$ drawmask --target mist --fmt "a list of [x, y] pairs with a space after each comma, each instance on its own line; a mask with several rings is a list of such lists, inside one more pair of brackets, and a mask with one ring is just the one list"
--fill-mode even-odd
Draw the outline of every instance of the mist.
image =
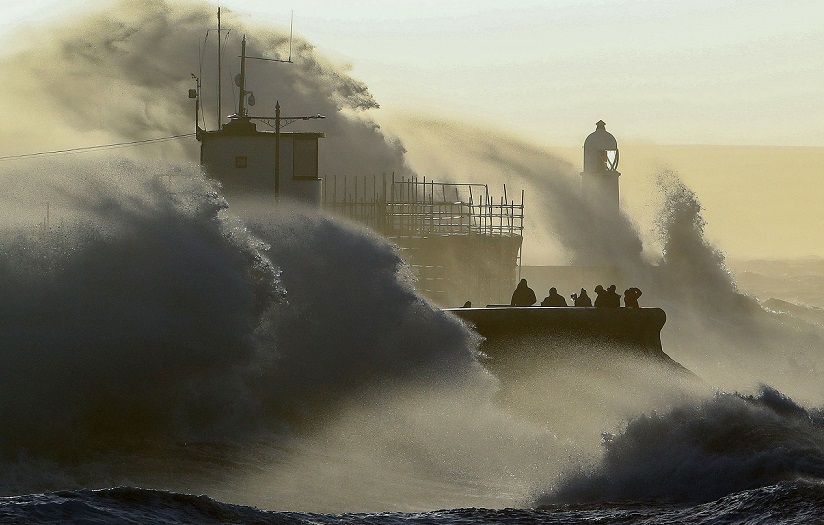
[[[0, 345], [4, 362], [0, 400], [0, 457], [4, 466], [0, 484], [6, 494], [83, 486], [138, 485], [207, 493], [231, 502], [330, 512], [392, 508], [419, 510], [441, 505], [509, 506], [522, 502], [575, 460], [597, 456], [600, 428], [617, 426], [643, 396], [644, 406], [663, 410], [687, 394], [671, 392], [665, 370], [652, 371], [661, 381], [629, 396], [617, 396], [608, 406], [592, 407], [593, 397], [547, 391], [506, 393], [478, 359], [478, 338], [467, 327], [415, 293], [411, 276], [394, 246], [373, 233], [308, 210], [286, 208], [240, 219], [230, 214], [216, 187], [194, 167], [113, 160], [47, 160], [8, 172], [18, 194], [35, 194], [71, 211], [57, 227], [5, 226], [2, 233], [3, 318], [9, 320]], [[559, 376], [594, 372], [578, 361], [552, 367]], [[605, 374], [597, 380], [603, 392], [619, 392], [622, 382]], [[351, 476], [372, 480], [364, 485], [348, 486]], [[561, 423], [575, 413], [575, 424]]]
[[[5, 78], [14, 78], [1, 103], [8, 114], [19, 114], [20, 107], [31, 108], [31, 114], [4, 121], [0, 126], [9, 153], [29, 153], [34, 143], [39, 151], [195, 133], [193, 101], [187, 98], [188, 89], [196, 87], [193, 74], [201, 78], [202, 128], [216, 129], [217, 32], [206, 33], [215, 23], [215, 8], [207, 3], [154, 0], [137, 4], [130, 2], [110, 2], [103, 8], [42, 28], [47, 37], [0, 61], [0, 70]], [[326, 133], [321, 170], [325, 175], [404, 170], [403, 149], [362, 112], [379, 106], [363, 83], [350, 77], [344, 65], [335, 64], [317, 53], [310, 43], [296, 36], [292, 42], [292, 64], [251, 62], [247, 71], [247, 87], [261, 101], [254, 112], [274, 116], [275, 101], [279, 101], [285, 115], [325, 115], [322, 124], [302, 123], [304, 129]], [[247, 56], [287, 59], [289, 51], [289, 30], [259, 27], [223, 8], [224, 46], [223, 118], [237, 112], [237, 92], [231, 80], [239, 70], [239, 60], [235, 58], [242, 36], [248, 34]], [[164, 143], [149, 150], [124, 150], [123, 154], [192, 161], [198, 158], [198, 144], [192, 139]]]
[[[1, 336], [0, 409], [4, 494], [83, 486], [137, 484], [211, 494], [233, 502], [331, 512], [390, 509], [415, 510], [467, 505], [499, 507], [580, 500], [607, 484], [610, 450], [602, 444], [603, 431], [635, 439], [640, 414], [682, 414], [699, 400], [738, 407], [767, 384], [791, 397], [800, 411], [820, 404], [821, 327], [768, 312], [740, 292], [726, 267], [722, 249], [706, 240], [700, 198], [670, 169], [644, 174], [657, 189], [655, 221], [643, 225], [625, 207], [618, 221], [607, 223], [579, 197], [578, 168], [551, 154], [546, 147], [476, 125], [415, 116], [380, 127], [371, 116], [380, 106], [363, 83], [298, 37], [292, 45], [293, 64], [255, 64], [247, 80], [265, 114], [277, 100], [288, 114], [326, 114], [326, 120], [300, 126], [327, 134], [321, 143], [321, 176], [425, 173], [428, 179], [499, 184], [526, 191], [526, 252], [550, 264], [585, 264], [604, 260], [621, 269], [626, 285], [642, 286], [645, 305], [663, 307], [669, 316], [662, 335], [665, 352], [697, 374], [697, 381], [625, 355], [593, 362], [585, 351], [556, 363], [527, 364], [517, 388], [486, 370], [476, 333], [415, 292], [414, 278], [395, 245], [358, 226], [300, 206], [237, 215], [197, 165], [197, 143], [192, 137], [102, 153], [3, 161], [0, 167], [3, 217], [0, 283], [6, 327]], [[21, 117], [0, 122], [0, 133], [9, 155], [194, 133], [194, 109], [186, 94], [197, 75], [203, 81], [203, 128], [214, 129], [215, 38], [213, 6], [152, 1], [140, 5], [124, 2], [51, 25], [37, 44], [0, 58], [0, 72], [16, 81], [3, 87], [0, 108]], [[249, 56], [288, 57], [288, 30], [256, 26], [224, 10], [227, 58], [247, 34]], [[743, 392], [736, 397], [713, 402], [712, 389]], [[225, 82], [223, 108], [233, 108], [231, 82]], [[651, 420], [665, 429], [672, 421], [665, 415]], [[592, 466], [589, 478], [566, 475]]]

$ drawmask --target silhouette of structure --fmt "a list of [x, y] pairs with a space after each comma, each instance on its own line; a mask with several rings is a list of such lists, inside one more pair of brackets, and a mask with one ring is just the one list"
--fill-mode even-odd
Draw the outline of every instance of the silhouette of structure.
[[[195, 100], [196, 137], [201, 143], [200, 162], [209, 175], [221, 182], [223, 194], [230, 200], [241, 197], [270, 204], [282, 196], [316, 205], [321, 204], [322, 182], [318, 172], [318, 142], [325, 134], [317, 132], [283, 132], [281, 127], [298, 120], [325, 118], [321, 115], [305, 116], [282, 116], [279, 103], [275, 107], [275, 116], [249, 116], [248, 106], [255, 105], [254, 93], [246, 89], [246, 37], [242, 41], [240, 72], [235, 79], [239, 92], [237, 112], [230, 116], [227, 124], [221, 126], [221, 116], [216, 130], [207, 131], [199, 127], [200, 97], [200, 83], [198, 79], [198, 89], [189, 90], [189, 97]], [[274, 131], [259, 131], [253, 119], [271, 127]]]
[[[196, 136], [201, 143], [200, 162], [209, 176], [221, 182], [223, 192], [233, 209], [243, 212], [245, 208], [270, 207], [282, 198], [318, 206], [369, 227], [398, 245], [404, 258], [416, 274], [418, 291], [442, 306], [461, 304], [465, 299], [484, 304], [497, 301], [506, 296], [519, 277], [523, 225], [524, 191], [520, 195], [520, 203], [508, 198], [506, 185], [499, 201], [493, 198], [485, 184], [442, 183], [415, 178], [348, 176], [321, 179], [319, 172], [319, 140], [325, 134], [316, 132], [283, 132], [282, 127], [295, 121], [319, 118], [323, 115], [282, 117], [278, 102], [273, 116], [250, 116], [248, 106], [254, 105], [254, 95], [246, 86], [246, 37], [242, 41], [240, 71], [235, 80], [239, 91], [237, 111], [224, 125], [218, 108], [218, 129], [208, 131], [200, 128], [200, 80], [196, 78], [198, 88], [189, 90], [189, 97], [195, 100]], [[272, 130], [258, 131], [256, 122], [269, 126]]]
[[[619, 156], [617, 141], [613, 135], [606, 130], [606, 125], [602, 119], [596, 123], [596, 130], [587, 136], [583, 145], [583, 165], [581, 173], [581, 200], [587, 204], [583, 208], [587, 214], [586, 219], [596, 227], [602, 224], [608, 225], [619, 218], [620, 209], [619, 204], [619, 178], [621, 174], [617, 171]], [[524, 266], [521, 270], [521, 275], [529, 278], [532, 283], [542, 287], [552, 285], [562, 289], [577, 289], [582, 283], [593, 282], [621, 282], [622, 276], [614, 261], [608, 259], [605, 254], [602, 259], [589, 258], [587, 265], [565, 266]]]
[[[254, 94], [246, 86], [246, 40], [244, 36], [241, 46], [240, 72], [235, 79], [239, 92], [237, 110], [224, 125], [219, 115], [217, 130], [205, 130], [200, 128], [200, 79], [188, 95], [195, 100], [196, 134], [201, 144], [200, 162], [209, 175], [221, 182], [223, 192], [233, 208], [243, 211], [244, 207], [271, 206], [281, 198], [306, 202], [370, 227], [399, 246], [402, 255], [417, 277], [416, 289], [441, 306], [463, 304], [466, 299], [475, 304], [500, 303], [521, 276], [521, 250], [523, 238], [524, 191], [518, 201], [509, 198], [505, 184], [500, 200], [491, 196], [487, 185], [441, 182], [426, 179], [366, 176], [319, 177], [319, 141], [325, 134], [318, 132], [283, 132], [282, 127], [292, 122], [323, 117], [319, 115], [284, 117], [277, 102], [274, 116], [249, 115], [249, 107], [254, 105]], [[594, 209], [606, 215], [618, 213], [618, 151], [616, 139], [606, 131], [604, 121], [598, 121], [596, 130], [585, 139], [581, 190]], [[571, 289], [588, 280], [577, 279], [573, 285], [562, 278], [558, 282]], [[258, 130], [258, 122], [269, 126], [271, 130]]]
[[416, 290], [442, 306], [460, 305], [468, 298], [472, 304], [486, 304], [498, 302], [509, 294], [514, 283], [519, 279], [524, 215], [524, 192], [520, 191], [520, 200], [509, 199], [506, 184], [501, 199], [493, 198], [485, 184], [448, 183], [416, 178], [398, 178], [392, 176], [328, 177], [324, 179], [323, 208], [333, 214], [345, 217], [373, 229], [399, 246], [403, 256], [417, 276]]
[[[220, 181], [232, 207], [245, 202], [275, 206], [281, 197], [323, 207], [330, 212], [365, 225], [397, 244], [418, 278], [416, 289], [442, 306], [463, 304], [462, 308], [447, 309], [473, 325], [487, 339], [483, 348], [491, 354], [507, 352], [518, 341], [526, 340], [529, 348], [547, 348], [573, 342], [576, 347], [588, 342], [612, 342], [668, 360], [660, 347], [660, 331], [667, 317], [662, 310], [637, 308], [640, 291], [625, 291], [625, 305], [637, 309], [567, 308], [552, 309], [524, 308], [536, 304], [536, 295], [521, 275], [521, 249], [523, 237], [524, 192], [520, 191], [520, 202], [509, 198], [505, 184], [500, 201], [490, 196], [487, 185], [442, 182], [381, 176], [335, 176], [322, 179], [319, 175], [319, 140], [325, 134], [316, 132], [282, 132], [282, 126], [295, 121], [319, 118], [323, 116], [283, 117], [277, 102], [274, 116], [250, 116], [247, 106], [254, 106], [254, 94], [246, 88], [246, 38], [242, 42], [240, 71], [236, 81], [239, 91], [237, 111], [224, 126], [218, 109], [218, 129], [208, 131], [200, 128], [200, 79], [188, 95], [195, 100], [196, 134], [201, 144], [201, 164], [210, 176]], [[618, 164], [618, 144], [600, 120], [585, 142], [581, 189], [600, 220], [608, 220], [619, 213]], [[595, 306], [620, 307], [620, 298], [613, 284], [607, 291], [598, 285]], [[553, 286], [541, 306], [567, 306], [566, 301]], [[520, 282], [511, 297], [511, 306], [502, 305], [473, 309], [472, 304], [496, 303], [506, 296], [519, 278]], [[584, 288], [574, 300], [575, 306], [592, 306]], [[256, 121], [268, 125], [273, 131], [258, 131]], [[582, 268], [572, 268], [581, 283]]]
[[481, 348], [490, 359], [487, 365], [492, 369], [505, 375], [523, 358], [526, 367], [531, 368], [535, 367], [535, 358], [566, 357], [580, 353], [580, 348], [587, 348], [595, 354], [602, 352], [613, 354], [618, 349], [645, 355], [668, 364], [681, 371], [687, 371], [663, 352], [660, 334], [666, 320], [666, 312], [657, 308], [628, 309], [624, 308], [517, 308], [502, 306], [483, 308], [456, 308], [447, 310], [469, 323], [485, 338]]
[[596, 124], [596, 130], [587, 137], [584, 143], [583, 171], [581, 173], [581, 185], [583, 197], [590, 205], [592, 209], [599, 210], [604, 219], [608, 219], [612, 216], [617, 216], [619, 209], [619, 180], [620, 174], [617, 170], [619, 154], [616, 138], [605, 130], [605, 121], [599, 120]]

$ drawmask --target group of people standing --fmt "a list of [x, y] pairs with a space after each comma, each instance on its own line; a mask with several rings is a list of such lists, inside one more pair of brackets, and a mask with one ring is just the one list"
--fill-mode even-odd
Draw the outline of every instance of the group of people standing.
[[[585, 288], [581, 288], [580, 293], [570, 294], [574, 307], [612, 307], [616, 308], [621, 306], [621, 297], [616, 291], [616, 285], [611, 285], [605, 290], [602, 285], [597, 285], [594, 290], [596, 295], [594, 305]], [[511, 306], [532, 306], [538, 301], [534, 292], [528, 285], [526, 279], [521, 279], [512, 296]], [[569, 305], [564, 297], [558, 293], [556, 287], [551, 287], [547, 296], [539, 305], [546, 307], [564, 307]], [[642, 295], [642, 291], [634, 286], [624, 291], [624, 307], [639, 308], [638, 298]]]

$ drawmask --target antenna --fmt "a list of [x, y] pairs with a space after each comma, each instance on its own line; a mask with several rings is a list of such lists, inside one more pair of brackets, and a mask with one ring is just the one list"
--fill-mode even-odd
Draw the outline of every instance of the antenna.
[[[290, 28], [289, 51], [289, 56], [287, 60], [273, 58], [269, 58], [249, 56], [245, 57], [245, 59], [266, 61], [273, 62], [289, 63], [293, 63], [292, 58], [293, 19], [294, 15], [294, 11], [292, 11], [292, 21], [290, 21]], [[241, 58], [240, 56], [237, 58]]]
[[218, 80], [217, 113], [217, 129], [219, 130], [221, 126], [221, 100], [222, 96], [221, 87], [222, 70], [221, 45], [221, 25], [220, 6], [218, 6], [217, 14], [218, 28], [218, 36], [217, 40], [218, 48], [218, 75], [217, 82]]
[[245, 98], [247, 93], [245, 89], [245, 72], [246, 50], [246, 37], [244, 34], [242, 41], [241, 70], [238, 81], [236, 80], [240, 89], [239, 103], [238, 108], [238, 116], [242, 117], [246, 117], [245, 102]]
[[291, 11], [290, 28], [289, 50], [289, 55], [288, 62], [292, 63], [292, 50], [293, 30], [294, 10]]

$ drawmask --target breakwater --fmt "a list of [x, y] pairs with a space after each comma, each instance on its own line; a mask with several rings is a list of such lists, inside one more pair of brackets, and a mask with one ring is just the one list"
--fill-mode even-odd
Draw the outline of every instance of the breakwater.
[[663, 351], [660, 334], [666, 322], [666, 314], [661, 308], [617, 308], [531, 307], [492, 306], [484, 308], [458, 308], [445, 310], [465, 321], [485, 339], [480, 349], [492, 359], [503, 359], [514, 353], [550, 356], [579, 348], [597, 348], [606, 351], [628, 352], [668, 362], [682, 368]]

